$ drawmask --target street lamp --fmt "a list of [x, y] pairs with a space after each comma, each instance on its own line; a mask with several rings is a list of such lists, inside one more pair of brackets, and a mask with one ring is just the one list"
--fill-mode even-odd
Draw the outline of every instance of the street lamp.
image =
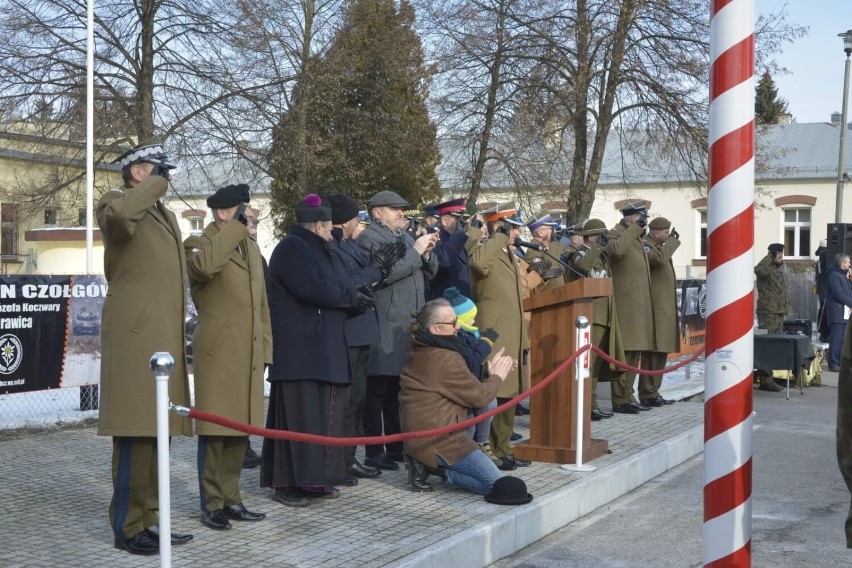
[[840, 143], [838, 165], [838, 172], [836, 192], [836, 206], [835, 223], [842, 223], [842, 209], [844, 182], [845, 156], [845, 148], [846, 136], [848, 128], [847, 123], [848, 99], [850, 68], [850, 55], [852, 55], [852, 30], [848, 30], [844, 33], [838, 34], [839, 37], [843, 38], [844, 48], [846, 55], [843, 96], [841, 126]]

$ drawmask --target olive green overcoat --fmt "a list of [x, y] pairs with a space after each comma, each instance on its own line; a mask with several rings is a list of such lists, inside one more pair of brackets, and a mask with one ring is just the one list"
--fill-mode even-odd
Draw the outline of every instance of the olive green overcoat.
[[636, 224], [626, 225], [623, 220], [606, 233], [607, 241], [605, 248], [612, 273], [615, 304], [621, 329], [624, 351], [655, 351], [656, 347], [649, 266], [642, 238], [644, 233], [643, 228]]
[[[272, 336], [261, 252], [255, 241], [249, 238], [248, 229], [238, 221], [232, 220], [219, 229], [214, 222], [209, 224], [202, 235], [189, 237], [184, 241], [191, 294], [198, 312], [198, 321], [193, 338], [195, 402], [197, 408], [255, 426], [264, 426], [264, 365], [272, 363]], [[221, 436], [243, 436], [247, 434], [198, 420], [195, 427], [198, 435]]]
[[681, 348], [676, 296], [677, 292], [676, 276], [672, 260], [672, 256], [682, 242], [670, 236], [664, 243], [660, 244], [649, 237], [644, 238], [650, 271], [656, 345], [656, 352], [674, 353], [679, 352]]
[[[169, 381], [169, 398], [171, 403], [188, 406], [190, 402], [184, 336], [186, 299], [184, 254], [181, 234], [175, 215], [158, 200], [166, 193], [167, 181], [161, 176], [150, 176], [137, 186], [111, 190], [102, 196], [96, 207], [96, 217], [104, 243], [104, 269], [109, 288], [102, 310], [99, 435], [123, 437], [156, 437], [156, 388], [149, 361], [155, 352], [169, 352], [176, 364]], [[169, 412], [169, 435], [192, 435], [191, 423], [188, 418]]]

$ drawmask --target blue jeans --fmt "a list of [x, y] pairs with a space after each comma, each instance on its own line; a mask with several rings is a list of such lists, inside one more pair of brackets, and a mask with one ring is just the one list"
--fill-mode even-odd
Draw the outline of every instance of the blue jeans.
[[[491, 417], [473, 426], [466, 428], [466, 432], [478, 445], [489, 441], [490, 428], [492, 420]], [[496, 408], [497, 404], [496, 398], [491, 403], [484, 407], [473, 409], [468, 412], [468, 418], [481, 415], [490, 410]]]
[[452, 487], [459, 487], [480, 495], [485, 495], [489, 494], [495, 481], [501, 477], [501, 473], [492, 460], [481, 450], [477, 449], [452, 465], [448, 464], [439, 454], [436, 463], [446, 471], [445, 484]]

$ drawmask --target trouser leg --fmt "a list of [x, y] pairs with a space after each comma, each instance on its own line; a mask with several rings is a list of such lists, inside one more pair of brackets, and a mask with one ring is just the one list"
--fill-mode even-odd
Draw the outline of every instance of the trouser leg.
[[[662, 383], [662, 375], [649, 375], [641, 374], [639, 382], [639, 397], [640, 401], [652, 400], [660, 397], [659, 390]], [[641, 368], [645, 370], [655, 371], [664, 369], [667, 361], [667, 353], [655, 351], [647, 351], [642, 353], [641, 358]]]
[[486, 495], [490, 493], [494, 483], [503, 475], [491, 459], [481, 450], [477, 449], [452, 465], [448, 464], [441, 456], [437, 457], [438, 464], [446, 470], [446, 485], [451, 486], [457, 486], [477, 494]]
[[[512, 455], [512, 450], [509, 444], [514, 424], [515, 414], [513, 406], [494, 416], [492, 420], [490, 434], [490, 442], [492, 451], [496, 457], [501, 458]], [[502, 398], [497, 398], [498, 406], [508, 401], [510, 399]]]
[[[386, 377], [382, 376], [370, 376], [367, 381], [365, 399], [362, 419], [362, 423], [364, 435], [370, 437], [381, 436], [383, 432], [382, 410], [387, 387]], [[383, 444], [365, 445], [365, 455], [368, 457], [374, 457], [384, 453], [385, 449]]]
[[241, 503], [242, 501], [239, 485], [240, 476], [242, 471], [242, 464], [248, 442], [248, 436], [225, 436], [223, 440], [223, 446], [221, 468], [221, 474], [223, 498], [223, 504], [227, 507]]
[[841, 353], [846, 325], [845, 323], [840, 323], [830, 325], [828, 363], [829, 367], [839, 367]]
[[[383, 423], [385, 435], [388, 435], [401, 433], [401, 428], [399, 406], [400, 380], [400, 376], [387, 377], [388, 382], [383, 407]], [[401, 456], [404, 452], [404, 447], [402, 442], [393, 442], [386, 445], [387, 454], [395, 456]]]
[[[634, 385], [636, 372], [626, 371], [616, 379], [611, 381], [611, 394], [613, 406], [617, 406], [630, 403], [636, 402], [634, 394]], [[638, 365], [641, 353], [638, 351], [626, 351], [626, 364], [635, 367]]]
[[158, 523], [158, 501], [152, 498], [157, 493], [157, 466], [156, 437], [113, 437], [112, 467], [113, 494], [109, 509], [110, 523], [115, 536], [121, 540], [130, 539], [143, 530]]
[[[369, 361], [369, 346], [349, 348], [350, 366], [352, 370], [353, 381], [349, 391], [349, 398], [347, 403], [343, 421], [344, 436], [349, 437], [359, 437], [363, 435], [362, 419], [367, 385], [367, 369]], [[346, 452], [346, 466], [354, 464], [356, 450], [356, 446], [350, 446]]]

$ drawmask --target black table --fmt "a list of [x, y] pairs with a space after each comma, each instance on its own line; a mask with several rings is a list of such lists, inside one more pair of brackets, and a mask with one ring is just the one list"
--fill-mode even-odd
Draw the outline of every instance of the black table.
[[796, 374], [799, 370], [809, 368], [810, 362], [816, 355], [809, 336], [797, 334], [762, 334], [754, 336], [754, 369], [770, 373], [774, 370], [786, 370]]

